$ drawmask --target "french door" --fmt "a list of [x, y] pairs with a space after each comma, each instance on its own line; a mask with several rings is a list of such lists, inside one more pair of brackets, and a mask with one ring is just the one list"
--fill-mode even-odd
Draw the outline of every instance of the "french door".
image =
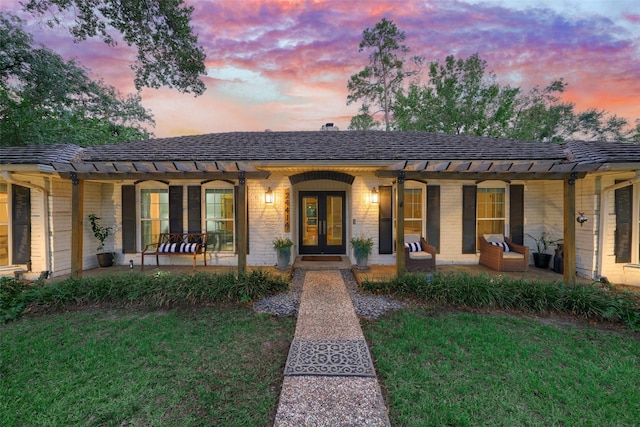
[[301, 254], [346, 254], [345, 233], [345, 192], [331, 191], [306, 191], [300, 193], [299, 219], [300, 235], [299, 248]]

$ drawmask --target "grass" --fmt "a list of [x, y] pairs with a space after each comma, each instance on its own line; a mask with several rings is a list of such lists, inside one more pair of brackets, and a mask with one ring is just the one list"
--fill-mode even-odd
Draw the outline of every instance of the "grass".
[[640, 293], [622, 292], [610, 287], [605, 287], [601, 284], [586, 284], [566, 285], [561, 282], [554, 283], [511, 278], [504, 276], [497, 276], [457, 274], [435, 274], [432, 280], [428, 280], [425, 274], [406, 274], [401, 277], [384, 282], [363, 282], [363, 288], [368, 291], [431, 301], [437, 303], [477, 308], [493, 308], [541, 313], [568, 313], [586, 319], [600, 321], [605, 320], [624, 324], [630, 329], [640, 330]]
[[454, 313], [432, 314], [422, 308], [405, 309], [379, 321], [365, 324], [364, 329], [389, 406], [391, 422], [394, 426], [630, 426], [638, 425], [640, 410], [640, 340], [633, 336], [587, 328], [552, 326], [516, 318]]
[[[286, 289], [288, 283], [259, 271], [246, 276], [200, 274], [188, 275], [155, 274], [151, 276], [132, 274], [31, 285], [12, 279], [0, 281], [0, 321], [9, 322], [0, 327], [0, 425], [63, 425], [102, 426], [135, 425], [179, 426], [214, 425], [270, 425], [273, 421], [287, 350], [293, 335], [295, 319], [256, 315], [243, 303]], [[592, 321], [609, 320], [636, 331], [640, 323], [639, 297], [598, 286], [572, 286], [499, 278], [437, 275], [429, 282], [424, 275], [406, 275], [389, 283], [364, 283], [367, 291], [388, 293], [414, 301], [405, 310], [363, 325], [389, 405], [392, 426], [577, 425], [618, 426], [637, 425], [640, 411], [640, 339], [631, 333], [605, 332], [593, 328], [568, 326], [559, 327], [508, 317], [453, 313], [432, 313], [425, 304], [511, 310], [533, 313], [566, 313]], [[11, 322], [26, 312], [43, 310], [49, 313]]]
[[0, 327], [0, 426], [118, 426], [122, 425], [187, 426], [215, 425], [234, 426], [266, 426], [272, 424], [288, 349], [295, 325], [293, 318], [277, 318], [256, 314], [247, 308], [218, 304], [212, 307], [146, 311], [136, 310], [87, 310], [30, 317]]
[[193, 274], [180, 274], [158, 273], [151, 275], [139, 273], [125, 273], [78, 279], [69, 279], [47, 283], [36, 282], [30, 283], [16, 280], [12, 278], [0, 278], [0, 324], [19, 318], [26, 309], [47, 309], [63, 307], [73, 304], [133, 304], [153, 308], [171, 307], [177, 305], [200, 305], [215, 302], [249, 302], [258, 298], [286, 290], [289, 282], [281, 276], [271, 274], [261, 270], [254, 270], [249, 273], [239, 275], [232, 273], [215, 274], [198, 272]]

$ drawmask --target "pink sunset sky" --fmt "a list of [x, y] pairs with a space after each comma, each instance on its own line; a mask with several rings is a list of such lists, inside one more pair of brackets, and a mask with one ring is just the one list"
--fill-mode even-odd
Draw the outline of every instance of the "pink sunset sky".
[[[327, 121], [345, 130], [352, 116], [357, 114], [358, 105], [346, 106], [348, 78], [368, 64], [368, 54], [357, 52], [363, 29], [372, 27], [384, 17], [392, 21], [407, 35], [406, 42], [411, 55], [420, 55], [427, 61], [443, 61], [448, 54], [464, 59], [477, 52], [488, 64], [488, 70], [496, 73], [500, 83], [523, 87], [544, 86], [554, 79], [563, 78], [570, 85], [563, 99], [575, 103], [579, 110], [594, 106], [633, 120], [640, 117], [640, 10], [635, 0], [569, 1], [490, 0], [486, 1], [370, 0], [186, 0], [195, 7], [192, 23], [206, 54], [207, 76], [203, 77], [208, 90], [199, 98], [169, 89], [142, 89], [143, 105], [153, 112], [157, 127], [152, 130], [157, 137], [232, 131], [260, 131], [317, 130]], [[17, 13], [28, 22], [27, 30], [40, 42], [68, 59], [73, 58], [91, 70], [92, 77], [101, 79], [125, 92], [133, 92], [133, 74], [129, 68], [134, 52], [123, 43], [112, 49], [98, 39], [74, 44], [64, 28], [49, 29], [33, 16], [20, 12], [18, 0], [0, 0], [0, 11]]]

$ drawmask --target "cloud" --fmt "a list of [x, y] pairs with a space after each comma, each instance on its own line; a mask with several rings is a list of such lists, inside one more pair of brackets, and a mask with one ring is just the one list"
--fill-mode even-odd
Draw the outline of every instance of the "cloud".
[[[158, 125], [156, 132], [160, 136], [192, 130], [196, 133], [235, 130], [272, 130], [318, 129], [324, 121], [332, 121], [345, 129], [351, 116], [357, 113], [357, 106], [346, 106], [348, 77], [368, 64], [368, 53], [357, 51], [364, 29], [372, 27], [384, 17], [394, 21], [405, 34], [411, 54], [423, 56], [427, 61], [442, 61], [448, 55], [465, 58], [477, 52], [498, 76], [500, 83], [524, 87], [544, 86], [554, 79], [563, 78], [570, 84], [565, 98], [581, 108], [601, 106], [632, 119], [640, 116], [640, 86], [639, 15], [629, 12], [632, 1], [614, 2], [605, 9], [589, 9], [591, 3], [568, 1], [474, 1], [374, 0], [325, 1], [189, 0], [195, 9], [192, 23], [207, 56], [207, 92], [199, 98], [164, 89], [143, 91], [143, 103], [154, 112]], [[133, 73], [128, 69], [136, 53], [125, 45], [114, 49], [97, 40], [73, 44], [64, 29], [51, 30], [33, 25], [38, 39], [66, 57], [74, 57], [108, 82], [125, 90], [132, 90]]]

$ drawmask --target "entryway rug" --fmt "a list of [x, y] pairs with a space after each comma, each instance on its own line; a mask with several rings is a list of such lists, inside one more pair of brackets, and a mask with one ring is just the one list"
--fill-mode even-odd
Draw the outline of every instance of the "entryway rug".
[[304, 261], [322, 261], [329, 262], [342, 261], [342, 257], [340, 256], [310, 256], [306, 255], [308, 256], [302, 256], [301, 260]]
[[361, 339], [310, 340], [294, 339], [290, 348], [286, 365], [284, 375], [346, 376], [369, 377], [376, 377], [375, 372], [366, 341]]

